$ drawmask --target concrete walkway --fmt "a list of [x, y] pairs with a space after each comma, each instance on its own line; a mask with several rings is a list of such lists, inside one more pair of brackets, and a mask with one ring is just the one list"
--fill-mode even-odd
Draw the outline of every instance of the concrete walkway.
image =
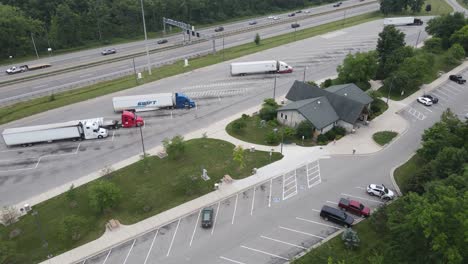
[[[284, 145], [283, 150], [284, 158], [281, 160], [259, 169], [255, 175], [244, 179], [222, 184], [219, 189], [208, 194], [176, 207], [130, 226], [123, 226], [113, 231], [107, 231], [103, 236], [96, 240], [55, 257], [41, 263], [58, 264], [82, 262], [89, 256], [105, 251], [116, 245], [133, 239], [137, 236], [151, 231], [209, 205], [213, 204], [219, 201], [251, 187], [262, 183], [274, 177], [311, 161], [335, 155], [353, 155], [351, 150], [356, 149], [356, 155], [361, 155], [374, 153], [384, 149], [372, 140], [372, 136], [375, 132], [387, 130], [398, 132], [400, 137], [407, 130], [408, 124], [398, 113], [424, 92], [428, 92], [447, 81], [448, 75], [460, 72], [468, 67], [468, 61], [448, 73], [443, 75], [438, 79], [404, 100], [397, 102], [389, 100], [389, 109], [371, 122], [368, 126], [362, 126], [356, 129], [356, 133], [347, 135], [335, 143], [331, 143], [322, 147], [304, 147], [293, 145]], [[213, 124], [209, 127], [184, 135], [185, 139], [200, 138], [206, 133], [207, 137], [222, 139], [247, 148], [254, 147], [258, 150], [270, 151], [272, 149], [279, 152], [280, 146], [274, 147], [259, 145], [243, 142], [228, 135], [225, 131], [226, 125], [233, 120], [239, 118], [243, 113], [250, 114], [259, 110], [260, 106], [242, 112]], [[28, 201], [32, 205], [64, 192], [69, 189], [70, 183]], [[97, 172], [72, 183], [78, 186], [101, 176], [101, 172]], [[136, 156], [114, 165], [112, 169], [119, 169], [136, 161], [140, 158]], [[154, 155], [161, 151], [163, 147], [159, 146], [149, 151], [150, 154]]]

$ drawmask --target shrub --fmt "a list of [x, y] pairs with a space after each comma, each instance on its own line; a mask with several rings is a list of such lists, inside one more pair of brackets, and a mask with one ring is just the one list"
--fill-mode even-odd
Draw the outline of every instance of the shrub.
[[276, 127], [280, 125], [279, 124], [277, 120], [275, 119], [271, 120], [269, 120], [268, 123], [268, 125], [272, 127]]
[[249, 117], [250, 116], [246, 114], [242, 114], [241, 119], [243, 120], [247, 120]]
[[173, 159], [177, 159], [181, 157], [184, 154], [185, 150], [185, 142], [183, 136], [177, 135], [178, 136], [174, 136], [170, 141], [167, 137], [163, 141], [163, 145], [167, 154], [168, 154], [169, 158]]
[[433, 38], [425, 40], [424, 43], [423, 49], [433, 53], [441, 53], [443, 50], [443, 45], [442, 40], [441, 38], [433, 37]]
[[332, 86], [333, 82], [332, 79], [327, 79], [321, 84], [321, 88], [326, 88]]
[[116, 206], [120, 200], [122, 195], [121, 194], [121, 190], [113, 183], [106, 181], [101, 180], [92, 184], [89, 188], [89, 193], [88, 197], [90, 205], [90, 207], [102, 213], [106, 208], [111, 208]]
[[276, 101], [272, 98], [267, 98], [269, 99], [265, 99], [263, 104], [262, 107], [270, 106], [276, 109], [280, 107], [279, 106]]
[[273, 145], [274, 144], [278, 144], [279, 142], [279, 137], [278, 133], [277, 133], [273, 131], [269, 132], [266, 136], [265, 141], [269, 144]]
[[325, 134], [321, 134], [317, 137], [317, 141], [319, 145], [325, 145], [328, 141], [328, 139], [326, 135]]
[[298, 138], [302, 138], [303, 137], [306, 139], [308, 139], [312, 137], [312, 130], [314, 129], [313, 124], [308, 121], [303, 121], [297, 126], [296, 131], [296, 135]]
[[270, 105], [266, 105], [260, 110], [259, 114], [260, 118], [267, 121], [270, 120], [276, 119], [277, 113], [277, 112], [276, 108]]
[[234, 132], [239, 133], [242, 129], [246, 127], [246, 122], [242, 119], [237, 119], [239, 120], [235, 120], [232, 124], [233, 125], [231, 125]]
[[284, 127], [282, 132], [284, 137], [284, 140], [290, 140], [295, 136], [296, 132], [294, 128], [288, 127]]
[[336, 135], [342, 136], [346, 135], [346, 129], [340, 126], [335, 126], [333, 129]]
[[335, 131], [333, 129], [329, 130], [329, 131], [325, 133], [325, 135], [328, 141], [334, 140], [336, 136]]

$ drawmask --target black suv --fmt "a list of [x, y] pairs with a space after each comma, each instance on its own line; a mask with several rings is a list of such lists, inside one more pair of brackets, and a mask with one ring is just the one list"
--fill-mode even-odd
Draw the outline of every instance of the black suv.
[[434, 105], [435, 104], [439, 102], [438, 101], [439, 99], [433, 95], [427, 94], [423, 95], [422, 97], [430, 99]]
[[291, 28], [296, 28], [300, 27], [300, 24], [296, 23], [292, 23], [294, 24], [291, 24]]
[[213, 31], [218, 32], [224, 31], [224, 27], [220, 26], [220, 27], [215, 28], [215, 30]]
[[201, 214], [202, 216], [201, 224], [203, 228], [208, 228], [212, 227], [213, 223], [213, 209], [211, 208], [206, 208], [204, 209], [203, 209]]
[[466, 83], [466, 80], [464, 79], [463, 78], [461, 75], [450, 75], [449, 78], [451, 80], [458, 83], [458, 84], [462, 84]]
[[323, 219], [329, 221], [337, 223], [337, 224], [342, 225], [346, 227], [350, 227], [354, 221], [354, 218], [350, 216], [344, 212], [342, 210], [325, 205], [324, 205], [321, 210], [320, 215]]
[[292, 13], [288, 15], [288, 17], [292, 17], [295, 16], [295, 13]]

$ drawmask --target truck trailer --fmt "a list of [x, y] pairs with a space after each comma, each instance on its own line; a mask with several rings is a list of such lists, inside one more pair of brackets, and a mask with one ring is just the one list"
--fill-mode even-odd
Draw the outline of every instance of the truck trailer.
[[273, 60], [268, 61], [259, 61], [247, 62], [231, 63], [230, 68], [232, 76], [236, 76], [240, 75], [241, 76], [249, 74], [272, 73], [290, 73], [293, 71], [293, 67], [290, 66], [284, 62]]
[[398, 26], [415, 25], [423, 25], [423, 21], [420, 19], [412, 17], [396, 17], [392, 18], [385, 18], [384, 20], [384, 24], [385, 26], [390, 25]]
[[44, 68], [51, 67], [51, 65], [49, 64], [38, 64], [36, 65], [25, 65], [17, 66], [19, 67], [14, 66], [6, 70], [6, 73], [11, 75], [12, 74], [20, 73], [23, 72], [31, 70], [41, 69]]
[[12, 146], [19, 145], [26, 146], [42, 142], [49, 142], [68, 139], [73, 140], [94, 139], [98, 138], [99, 139], [107, 137], [108, 133], [107, 129], [99, 127], [90, 120], [82, 120], [80, 121], [70, 121], [61, 123], [24, 127], [5, 129], [2, 134], [4, 141], [7, 146]]
[[161, 109], [171, 109], [192, 108], [196, 106], [194, 101], [184, 94], [180, 93], [162, 93], [158, 94], [137, 95], [133, 96], [113, 97], [113, 103], [114, 111], [119, 112], [127, 110], [128, 111], [138, 112], [143, 111], [149, 111]]

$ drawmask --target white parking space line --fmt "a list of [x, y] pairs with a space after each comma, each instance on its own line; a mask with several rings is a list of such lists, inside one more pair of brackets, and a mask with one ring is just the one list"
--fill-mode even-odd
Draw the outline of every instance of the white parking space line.
[[237, 206], [238, 198], [238, 194], [236, 194], [235, 206], [234, 208], [232, 220], [232, 224], [234, 224], [234, 222]]
[[238, 261], [231, 259], [221, 256], [220, 257], [221, 259], [229, 261], [233, 263], [240, 264], [246, 264], [246, 263]]
[[[321, 183], [320, 170], [319, 161], [314, 161], [316, 162], [309, 163], [306, 165], [307, 173], [307, 178], [308, 188], [310, 188], [316, 185]], [[315, 164], [313, 163], [317, 163], [317, 165], [313, 166], [310, 164]], [[308, 166], [311, 165], [311, 167]]]
[[271, 207], [272, 193], [272, 182], [273, 178], [271, 178], [270, 181], [269, 197], [269, 202], [268, 207]]
[[156, 238], [159, 232], [159, 229], [157, 229], [156, 233], [153, 239], [147, 254], [145, 260], [143, 264], [146, 264], [148, 260], [150, 254], [154, 245], [155, 241]]
[[432, 113], [432, 111], [427, 107], [423, 107], [423, 109], [428, 111]]
[[101, 264], [105, 264], [108, 258], [112, 251], [112, 249], [110, 249], [103, 263]]
[[445, 93], [440, 89], [438, 89], [437, 92], [442, 94], [447, 97], [451, 99], [455, 99], [453, 96], [449, 95], [446, 93]]
[[328, 201], [328, 200], [325, 202], [330, 203], [336, 205], [338, 205], [338, 203], [332, 201]]
[[260, 250], [248, 247], [241, 245], [242, 248], [248, 249], [256, 252], [263, 253], [263, 254], [278, 258], [288, 261], [289, 259], [287, 258], [267, 252]]
[[455, 96], [459, 94], [455, 92], [450, 90], [451, 89], [449, 89], [445, 87], [441, 88], [441, 90], [443, 90], [454, 95]]
[[366, 189], [365, 187], [357, 186], [355, 188], [363, 190], [367, 190]]
[[322, 239], [326, 239], [323, 237], [315, 235], [305, 232], [297, 230], [292, 229], [290, 228], [279, 226], [279, 228], [293, 232], [302, 234], [307, 235], [313, 237], [319, 238]]
[[256, 186], [254, 186], [253, 191], [253, 193], [252, 202], [250, 215], [252, 216], [253, 215], [254, 205], [255, 198]]
[[123, 263], [124, 264], [126, 263], [129, 256], [135, 244], [136, 240], [135, 238], [134, 240], [131, 247], [128, 252], [126, 257]]
[[455, 90], [459, 92], [463, 92], [463, 89], [459, 87], [451, 86], [450, 87], [450, 88]]
[[313, 211], [318, 212], [322, 212], [320, 210], [314, 209], [310, 209]]
[[[294, 170], [294, 174], [291, 176], [287, 178], [284, 177], [287, 175], [283, 175], [283, 200], [285, 200], [297, 194], [297, 177], [296, 170]], [[285, 187], [289, 186], [292, 185], [292, 187], [288, 188]]]
[[316, 224], [325, 226], [337, 229], [339, 229], [337, 230], [341, 229], [341, 228], [334, 226], [326, 224], [325, 224], [318, 222], [307, 219], [302, 218], [298, 217], [295, 218], [298, 220], [299, 220], [307, 222]]
[[173, 245], [174, 240], [177, 233], [180, 222], [181, 219], [179, 218], [174, 234], [170, 244], [170, 247], [169, 248], [166, 256], [169, 256], [171, 249]]
[[372, 202], [381, 203], [379, 204], [384, 204], [384, 202], [374, 200], [361, 197], [357, 196], [349, 195], [351, 194], [341, 193], [341, 195], [347, 196], [355, 198], [364, 200]]
[[220, 203], [219, 201], [218, 204], [215, 215], [214, 216], [214, 220], [213, 227], [211, 231], [211, 235], [213, 235], [215, 229], [217, 217], [219, 213]]
[[276, 242], [284, 244], [295, 247], [303, 249], [307, 249], [307, 248], [297, 245], [283, 241], [279, 240], [264, 236], [259, 236], [262, 238], [270, 240]]
[[195, 224], [191, 239], [189, 245], [189, 247], [191, 247], [195, 234], [198, 224], [201, 213], [202, 210], [200, 210], [198, 215], [197, 220]]

